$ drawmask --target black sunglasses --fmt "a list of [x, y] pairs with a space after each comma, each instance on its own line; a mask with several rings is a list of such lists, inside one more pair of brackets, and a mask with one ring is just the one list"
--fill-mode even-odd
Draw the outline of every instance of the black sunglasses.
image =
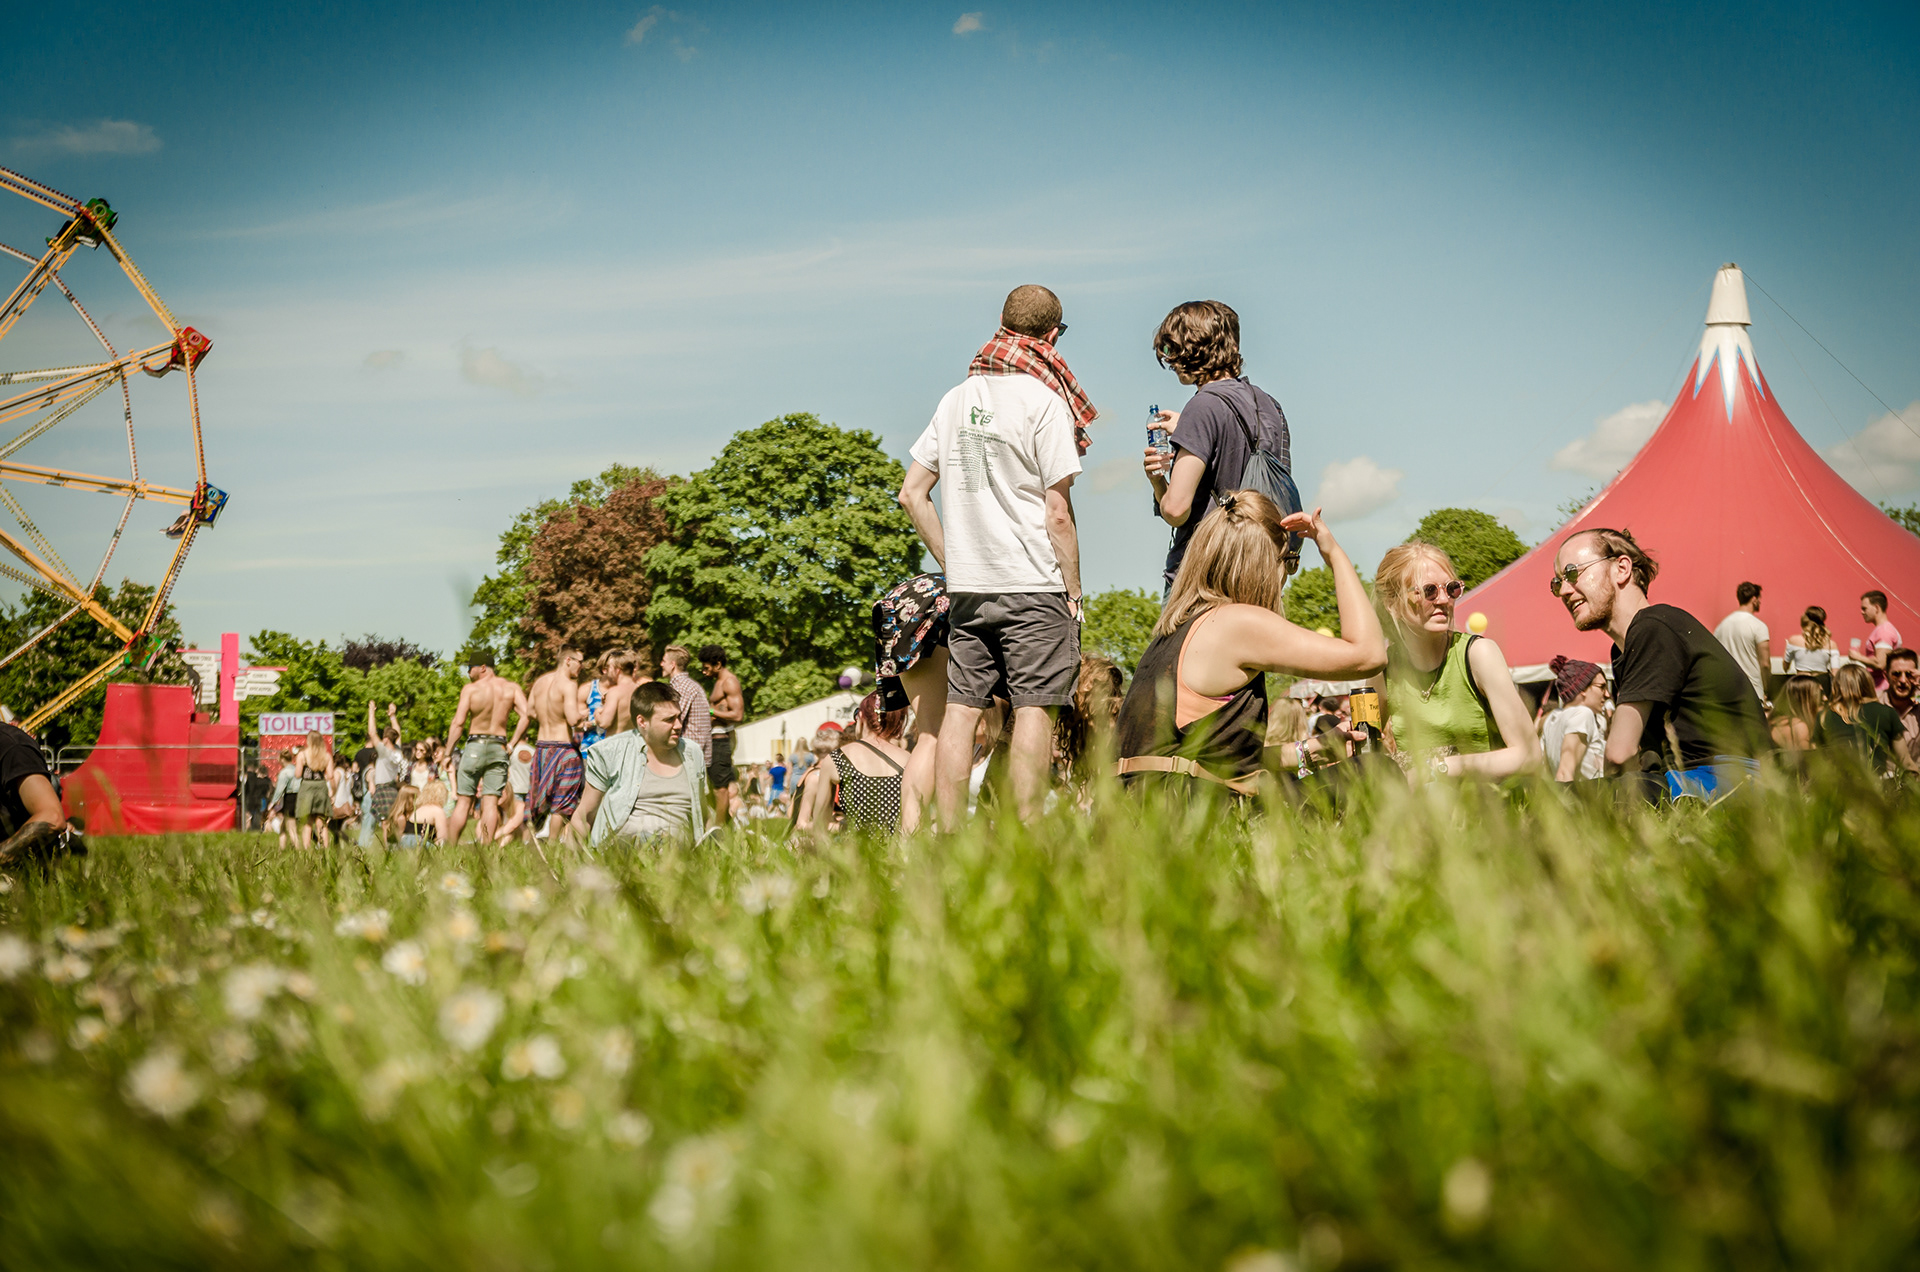
[[1058, 344], [1059, 339], [1068, 331], [1068, 326], [1065, 322], [1056, 323], [1055, 332], [1052, 343]]

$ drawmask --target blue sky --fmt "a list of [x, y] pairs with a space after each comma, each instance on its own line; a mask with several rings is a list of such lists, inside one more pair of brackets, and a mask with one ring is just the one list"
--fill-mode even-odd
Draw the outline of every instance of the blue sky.
[[[966, 6], [318, 6], [293, 14], [251, 5], [34, 11], [15, 19], [21, 66], [0, 125], [0, 163], [121, 211], [120, 238], [174, 309], [216, 342], [200, 378], [211, 476], [233, 503], [197, 548], [175, 596], [190, 639], [275, 627], [313, 638], [378, 631], [452, 651], [469, 623], [464, 604], [513, 512], [616, 460], [684, 473], [704, 465], [734, 431], [793, 410], [876, 431], [901, 458], [1020, 282], [1043, 281], [1062, 295], [1072, 330], [1061, 345], [1103, 414], [1077, 497], [1089, 587], [1152, 585], [1165, 546], [1137, 469], [1143, 411], [1184, 397], [1148, 353], [1152, 329], [1173, 303], [1217, 296], [1242, 313], [1249, 371], [1289, 412], [1302, 491], [1323, 493], [1363, 568], [1434, 506], [1469, 503], [1503, 515], [1530, 542], [1632, 451], [1691, 359], [1714, 268], [1735, 260], [1894, 407], [1920, 400], [1920, 251], [1911, 227], [1920, 195], [1920, 94], [1910, 73], [1920, 25], [1912, 7], [1069, 6], [998, 10]], [[1873, 497], [1909, 503], [1920, 489], [1920, 442], [1753, 290], [1757, 354], [1792, 418]], [[118, 511], [96, 496], [29, 490], [21, 497], [82, 571], [90, 572]], [[187, 481], [178, 379], [135, 385], [144, 474]], [[117, 407], [109, 403], [20, 458], [116, 472]], [[139, 305], [95, 256], [67, 272], [115, 338], [141, 337]], [[43, 364], [85, 331], [49, 307], [0, 345], [0, 369]], [[157, 574], [164, 510], [140, 509], [109, 576]], [[0, 240], [24, 248], [56, 228], [27, 205], [0, 207]]]

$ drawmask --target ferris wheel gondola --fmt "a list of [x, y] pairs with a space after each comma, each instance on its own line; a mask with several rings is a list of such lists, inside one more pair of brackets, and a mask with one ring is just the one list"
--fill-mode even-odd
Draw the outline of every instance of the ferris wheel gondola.
[[[17, 386], [31, 386], [10, 396], [0, 396], [0, 438], [10, 426], [21, 430], [0, 444], [0, 503], [19, 525], [18, 534], [0, 526], [0, 547], [15, 563], [0, 559], [0, 577], [53, 596], [68, 605], [60, 617], [0, 656], [0, 668], [16, 660], [71, 620], [90, 619], [110, 632], [122, 648], [29, 715], [23, 724], [31, 732], [121, 669], [150, 669], [166, 650], [153, 635], [199, 529], [216, 521], [228, 496], [207, 482], [196, 373], [212, 344], [202, 333], [180, 323], [113, 236], [117, 215], [103, 198], [82, 202], [10, 170], [0, 168], [0, 190], [49, 208], [67, 218], [37, 255], [0, 242], [0, 252], [30, 265], [26, 276], [0, 306], [0, 350], [20, 320], [51, 286], [61, 294], [97, 340], [106, 357], [100, 361], [37, 369], [0, 371], [0, 395]], [[177, 542], [138, 628], [129, 627], [95, 598], [136, 505], [143, 501], [180, 506], [183, 510], [165, 532]], [[187, 416], [196, 464], [191, 486], [153, 483], [141, 474], [129, 377], [137, 372], [154, 378], [182, 372], [187, 384]], [[12, 481], [124, 497], [125, 501], [90, 581], [83, 583], [9, 486]], [[121, 353], [61, 276], [61, 270], [81, 247], [105, 248], [168, 334], [167, 341]], [[121, 394], [127, 449], [127, 476], [105, 476], [22, 462], [15, 455], [117, 386]]]

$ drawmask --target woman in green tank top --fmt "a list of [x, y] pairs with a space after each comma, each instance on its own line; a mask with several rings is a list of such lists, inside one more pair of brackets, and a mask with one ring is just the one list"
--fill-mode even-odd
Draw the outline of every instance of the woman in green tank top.
[[1371, 683], [1381, 692], [1391, 749], [1413, 780], [1471, 775], [1495, 780], [1542, 767], [1541, 745], [1503, 655], [1493, 641], [1453, 631], [1454, 606], [1463, 589], [1448, 554], [1433, 545], [1413, 541], [1388, 550], [1375, 576], [1375, 595], [1391, 622], [1389, 658], [1385, 672]]

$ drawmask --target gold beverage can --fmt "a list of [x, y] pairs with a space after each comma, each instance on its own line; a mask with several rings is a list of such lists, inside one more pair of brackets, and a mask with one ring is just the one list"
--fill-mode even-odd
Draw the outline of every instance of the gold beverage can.
[[1365, 724], [1371, 724], [1376, 730], [1383, 727], [1379, 695], [1377, 691], [1369, 686], [1353, 690], [1349, 696], [1351, 724], [1356, 727]]

